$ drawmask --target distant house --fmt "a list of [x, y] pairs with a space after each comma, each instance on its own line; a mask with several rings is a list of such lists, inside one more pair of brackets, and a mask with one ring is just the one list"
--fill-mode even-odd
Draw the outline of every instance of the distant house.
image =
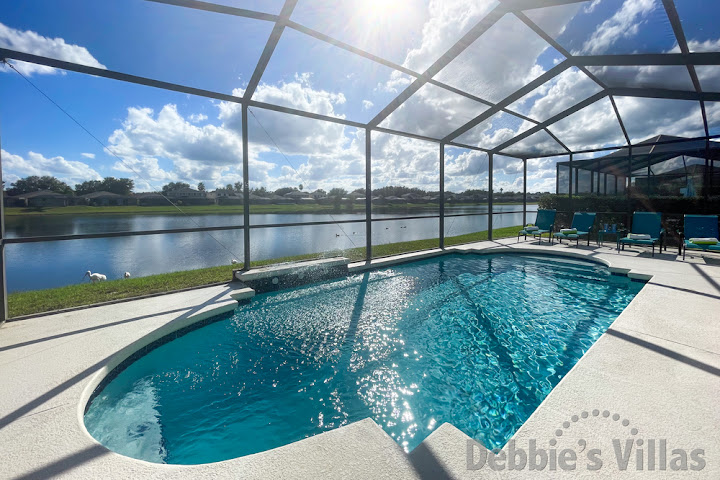
[[405, 199], [394, 196], [389, 196], [385, 198], [385, 199], [388, 204], [402, 204], [406, 203]]
[[318, 191], [313, 192], [309, 195], [316, 200], [327, 198], [327, 193], [323, 191], [318, 190]]
[[95, 206], [119, 206], [132, 204], [133, 199], [135, 204], [138, 202], [132, 197], [105, 191], [98, 191], [86, 195], [82, 195], [80, 198], [85, 204]]
[[68, 195], [62, 194], [47, 190], [41, 190], [39, 191], [31, 192], [10, 197], [6, 197], [5, 202], [5, 206], [26, 207], [62, 207], [67, 206], [71, 197]]
[[209, 198], [224, 198], [229, 197], [238, 196], [234, 190], [222, 188], [219, 188], [212, 192], [209, 192], [205, 195]]
[[173, 190], [168, 193], [168, 197], [173, 198], [203, 198], [207, 197], [206, 192], [190, 188], [180, 188], [182, 189]]
[[215, 203], [215, 199], [211, 198], [207, 198], [206, 192], [190, 188], [183, 188], [170, 191], [167, 196], [174, 202], [185, 205], [210, 205]]
[[269, 204], [273, 201], [269, 198], [259, 196], [254, 194], [249, 194], [249, 199], [251, 204]]
[[296, 202], [290, 197], [286, 197], [273, 194], [269, 197], [272, 203], [275, 204], [293, 204]]
[[169, 205], [168, 200], [160, 194], [155, 192], [141, 192], [133, 195], [138, 205], [143, 206], [160, 206]]
[[295, 190], [294, 190], [282, 196], [284, 197], [284, 198], [292, 200], [296, 202], [298, 202], [303, 199], [307, 199], [311, 197], [309, 194], [301, 191]]

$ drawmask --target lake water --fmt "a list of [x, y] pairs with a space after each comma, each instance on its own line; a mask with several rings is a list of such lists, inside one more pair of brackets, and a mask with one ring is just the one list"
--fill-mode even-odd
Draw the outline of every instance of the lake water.
[[[6, 245], [6, 268], [9, 292], [58, 287], [82, 282], [84, 273], [88, 270], [105, 274], [110, 279], [119, 279], [127, 270], [134, 277], [227, 264], [233, 259], [243, 262], [243, 230], [153, 235]], [[259, 260], [361, 247], [365, 245], [365, 222], [363, 214], [251, 214], [251, 225], [327, 221], [358, 220], [355, 224], [285, 227], [252, 229], [250, 235], [251, 259]], [[242, 214], [216, 215], [111, 215], [6, 217], [6, 234], [7, 238], [52, 235], [60, 235], [220, 226], [242, 225]], [[425, 239], [438, 237], [439, 218], [410, 219], [373, 222], [373, 245]], [[445, 218], [445, 236], [453, 236], [487, 230], [487, 215]], [[522, 205], [495, 205], [494, 229], [523, 223]], [[446, 215], [457, 213], [487, 213], [487, 206], [446, 207]], [[398, 217], [404, 214], [373, 214], [373, 219]], [[537, 205], [527, 205], [528, 212], [537, 211]], [[426, 212], [420, 215], [434, 215], [438, 212]], [[528, 220], [535, 219], [531, 213]], [[497, 212], [518, 212], [501, 214]]]

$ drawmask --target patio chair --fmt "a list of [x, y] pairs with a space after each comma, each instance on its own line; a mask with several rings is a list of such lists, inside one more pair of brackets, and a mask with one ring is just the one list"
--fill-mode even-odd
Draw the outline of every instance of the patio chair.
[[[633, 212], [632, 225], [628, 237], [618, 239], [617, 247], [618, 251], [622, 248], [624, 250], [625, 245], [652, 245], [652, 256], [654, 257], [655, 244], [659, 244], [661, 253], [663, 249], [665, 230], [661, 226], [662, 213], [654, 212]], [[637, 235], [645, 235], [645, 238], [632, 238]]]
[[705, 251], [713, 251], [720, 252], [720, 245], [718, 231], [718, 215], [684, 215], [684, 227], [680, 245], [680, 252], [683, 256], [684, 261], [687, 249], [697, 249]]
[[537, 213], [535, 225], [536, 229], [527, 230], [527, 226], [518, 233], [518, 242], [521, 235], [526, 240], [528, 235], [540, 237], [540, 241], [542, 241], [542, 234], [548, 233], [550, 238], [551, 238], [555, 220], [556, 210], [547, 210], [539, 209]]
[[575, 233], [561, 231], [553, 234], [553, 237], [559, 239], [561, 244], [563, 239], [572, 240], [576, 240], [576, 245], [579, 246], [579, 241], [581, 237], [586, 236], [587, 238], [587, 244], [589, 247], [590, 241], [590, 234], [594, 226], [596, 218], [596, 213], [584, 212], [576, 212], [573, 217], [572, 224], [570, 228], [575, 230]]

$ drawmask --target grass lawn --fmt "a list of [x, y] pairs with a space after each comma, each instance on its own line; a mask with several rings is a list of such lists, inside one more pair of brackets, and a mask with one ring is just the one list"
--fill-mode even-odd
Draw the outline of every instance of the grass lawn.
[[[243, 214], [244, 210], [242, 205], [181, 206], [181, 211], [170, 205], [165, 206], [107, 206], [103, 207], [85, 206], [51, 207], [24, 208], [20, 207], [8, 207], [4, 209], [6, 217], [50, 215], [96, 215], [100, 214], [109, 215], [117, 214], [128, 215], [191, 214]], [[364, 204], [341, 205], [339, 209], [332, 205], [305, 204], [297, 205], [251, 205], [250, 212], [259, 214], [272, 213], [286, 214], [299, 213], [334, 213], [338, 214], [349, 213], [364, 213]], [[383, 205], [374, 205], [373, 210], [382, 213], [402, 213], [438, 209], [438, 204], [429, 203], [425, 204]], [[459, 203], [457, 204], [448, 204], [445, 206], [475, 206], [479, 204]], [[496, 201], [494, 205], [523, 205], [515, 202], [506, 203]]]
[[[216, 267], [154, 275], [124, 280], [113, 280], [96, 284], [86, 283], [51, 289], [12, 293], [8, 295], [9, 316], [14, 317], [55, 310], [99, 303], [151, 294], [207, 285], [228, 282], [232, 277], [232, 270], [240, 268], [240, 265], [226, 265]], [[379, 257], [438, 247], [438, 239], [428, 239], [373, 246], [373, 257]], [[446, 238], [446, 246], [486, 240], [488, 231], [474, 233]], [[318, 258], [318, 253], [298, 256], [253, 262], [252, 266], [259, 266], [290, 261]], [[354, 261], [365, 259], [365, 247], [341, 251], [333, 252], [347, 257]], [[514, 226], [494, 230], [494, 238], [514, 237], [522, 227]]]

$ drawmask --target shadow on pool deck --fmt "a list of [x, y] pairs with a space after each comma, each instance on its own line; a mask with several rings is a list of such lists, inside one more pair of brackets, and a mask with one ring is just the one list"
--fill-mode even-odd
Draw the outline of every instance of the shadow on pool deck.
[[667, 357], [685, 364], [699, 369], [716, 376], [720, 376], [720, 368], [715, 367], [706, 363], [692, 358], [669, 349], [656, 344], [622, 332], [610, 328], [605, 333], [609, 335], [653, 351]]

